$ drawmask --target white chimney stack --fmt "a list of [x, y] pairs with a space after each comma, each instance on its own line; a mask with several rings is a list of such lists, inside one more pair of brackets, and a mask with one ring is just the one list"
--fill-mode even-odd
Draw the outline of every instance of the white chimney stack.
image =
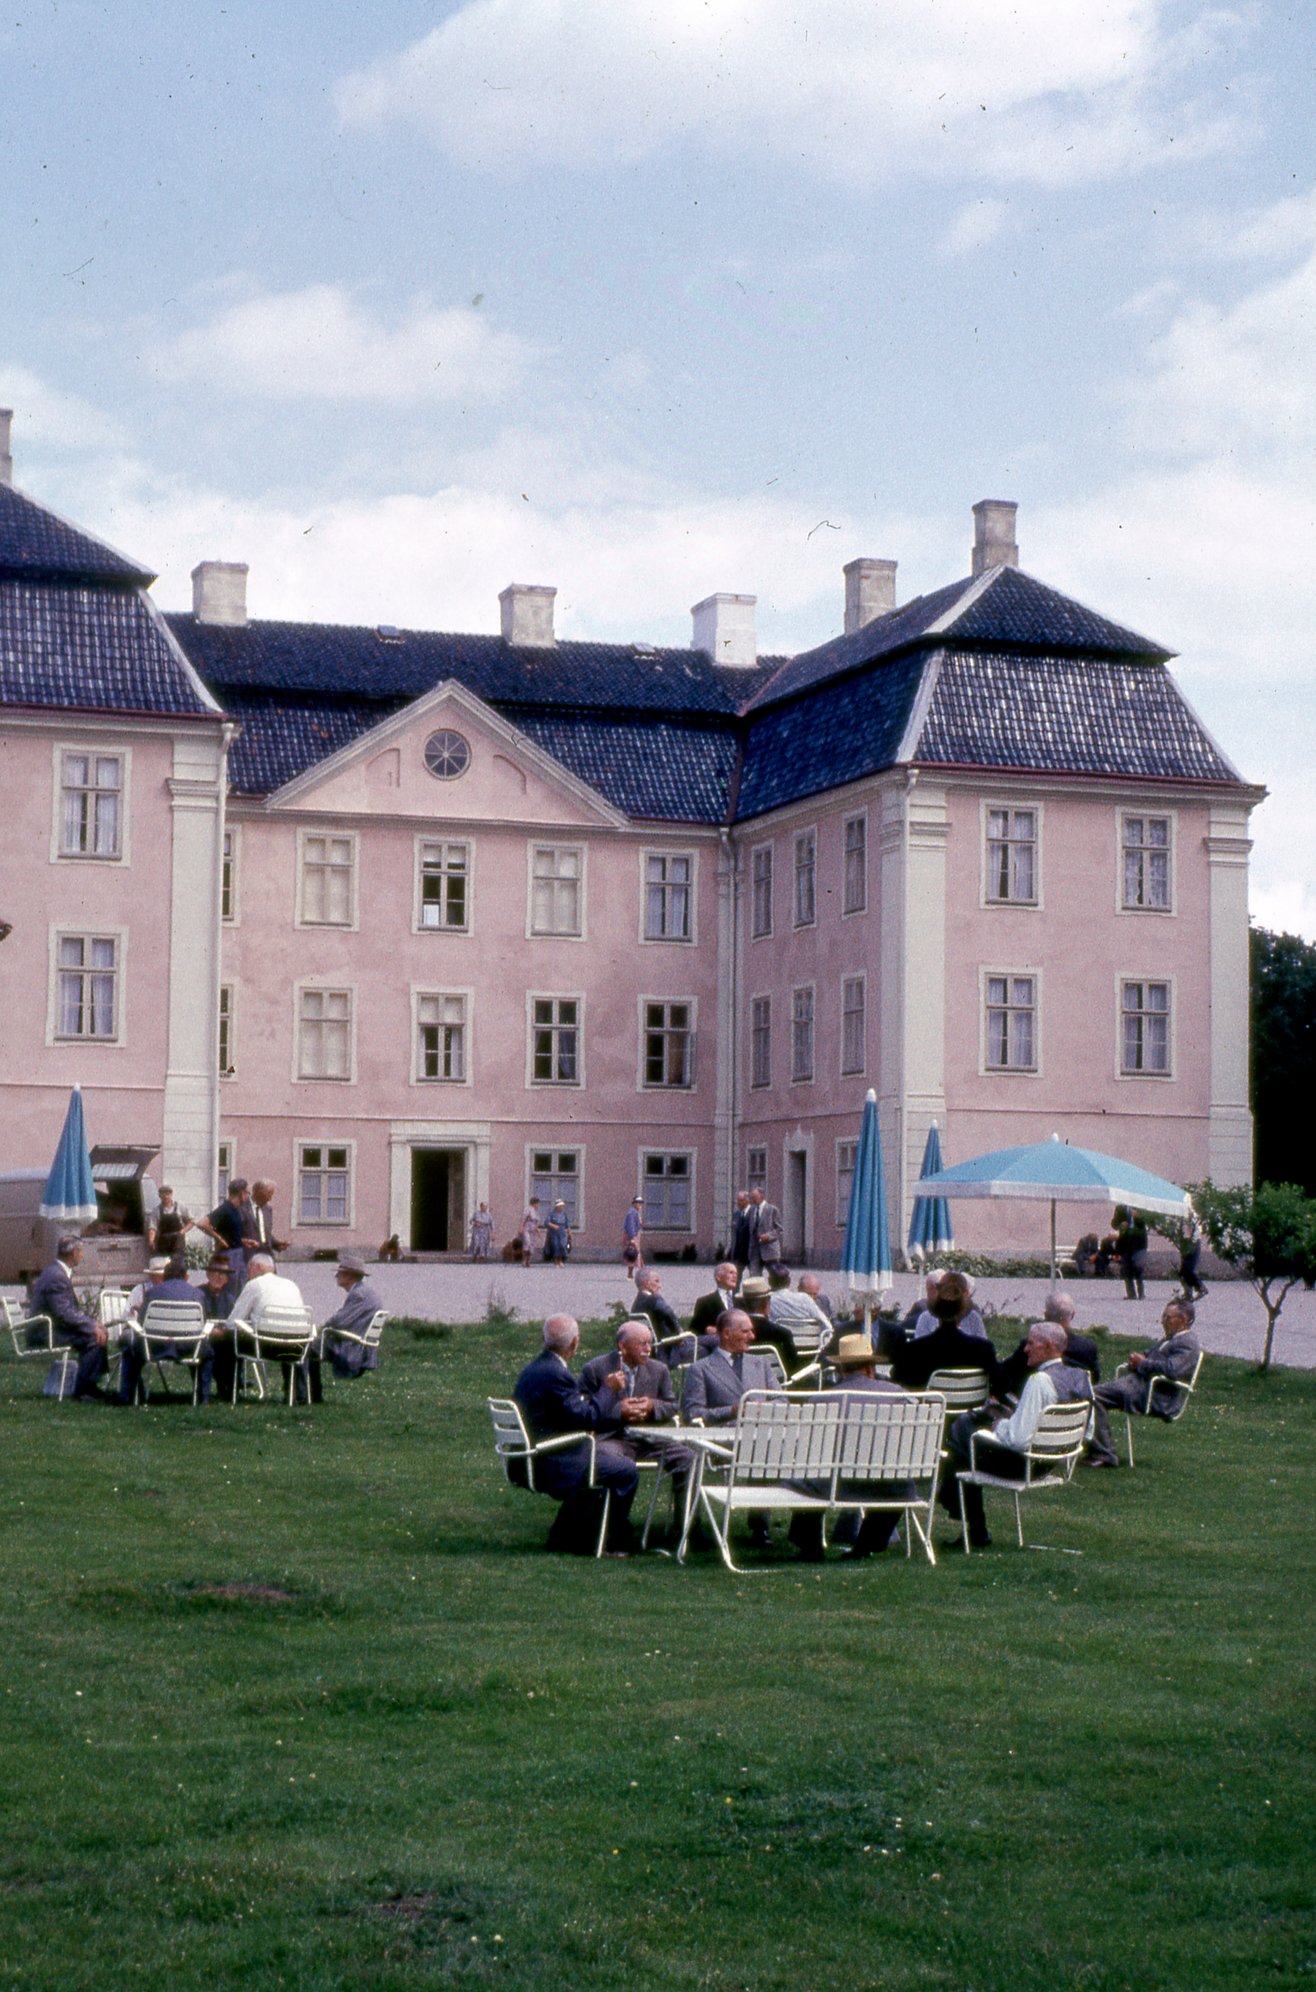
[[0, 410], [0, 484], [12, 485], [13, 480], [13, 463], [10, 451], [11, 431], [13, 411], [6, 408]]
[[755, 622], [756, 596], [718, 592], [692, 606], [693, 634], [693, 649], [708, 652], [716, 663], [737, 666], [753, 666], [757, 661]]
[[246, 586], [249, 569], [246, 563], [203, 561], [192, 570], [193, 598], [193, 613], [197, 621], [214, 625], [245, 626], [247, 622]]
[[555, 646], [554, 619], [555, 587], [525, 584], [511, 584], [499, 594], [502, 639], [509, 645], [530, 648], [548, 648]]
[[847, 563], [843, 570], [845, 585], [845, 608], [844, 631], [847, 635], [856, 632], [870, 622], [893, 611], [896, 605], [895, 580], [897, 561], [888, 559], [860, 558]]
[[1014, 501], [984, 500], [974, 505], [975, 537], [972, 555], [972, 575], [976, 577], [995, 566], [1019, 567], [1019, 550], [1015, 540], [1015, 525], [1018, 506]]

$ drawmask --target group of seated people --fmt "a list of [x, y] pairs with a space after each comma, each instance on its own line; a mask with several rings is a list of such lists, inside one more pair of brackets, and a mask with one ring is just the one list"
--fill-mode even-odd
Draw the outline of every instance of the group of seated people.
[[[109, 1363], [111, 1328], [89, 1313], [78, 1296], [72, 1277], [84, 1255], [80, 1239], [73, 1235], [59, 1240], [56, 1259], [35, 1280], [28, 1302], [31, 1316], [51, 1323], [54, 1343], [76, 1350], [78, 1358], [71, 1397], [76, 1402], [110, 1402], [125, 1406], [141, 1401], [147, 1360], [189, 1362], [198, 1357], [198, 1393], [201, 1401], [234, 1396], [238, 1358], [258, 1353], [256, 1334], [267, 1308], [305, 1306], [297, 1282], [277, 1271], [272, 1254], [219, 1251], [210, 1256], [201, 1286], [192, 1282], [183, 1256], [151, 1258], [144, 1280], [128, 1295], [123, 1320], [113, 1327], [119, 1338], [120, 1367], [117, 1392], [111, 1397], [102, 1385]], [[377, 1350], [359, 1340], [382, 1304], [358, 1253], [342, 1251], [335, 1276], [343, 1302], [317, 1333], [296, 1381], [299, 1397], [322, 1402], [322, 1362], [327, 1359], [335, 1373], [350, 1378], [378, 1365]], [[151, 1334], [152, 1310], [179, 1301], [199, 1303], [205, 1331], [202, 1339], [179, 1332], [176, 1339]]]
[[[570, 1365], [581, 1340], [577, 1322], [564, 1313], [545, 1321], [543, 1350], [519, 1375], [513, 1390], [533, 1443], [579, 1433], [582, 1441], [538, 1456], [535, 1485], [560, 1503], [548, 1540], [549, 1549], [592, 1555], [597, 1542], [605, 1493], [610, 1497], [605, 1555], [628, 1556], [636, 1543], [630, 1519], [640, 1460], [657, 1457], [640, 1433], [665, 1424], [733, 1424], [746, 1392], [782, 1390], [781, 1369], [762, 1344], [767, 1310], [759, 1317], [738, 1303], [721, 1276], [736, 1268], [717, 1267], [718, 1291], [729, 1302], [713, 1316], [717, 1295], [702, 1299], [686, 1329], [663, 1300], [658, 1320], [625, 1319], [616, 1330], [616, 1349], [588, 1361], [577, 1378]], [[960, 1477], [969, 1472], [974, 1434], [980, 1435], [978, 1462], [1002, 1480], [1026, 1477], [1028, 1449], [1043, 1413], [1055, 1403], [1086, 1401], [1093, 1407], [1087, 1464], [1116, 1466], [1107, 1413], [1111, 1408], [1172, 1418], [1180, 1406], [1172, 1393], [1152, 1399], [1152, 1378], [1188, 1379], [1200, 1352], [1192, 1304], [1178, 1299], [1166, 1303], [1160, 1343], [1130, 1356], [1128, 1374], [1101, 1384], [1097, 1343], [1074, 1330], [1075, 1302], [1063, 1291], [1049, 1294], [1043, 1315], [1007, 1355], [999, 1356], [972, 1301], [972, 1284], [962, 1273], [930, 1273], [923, 1300], [889, 1336], [889, 1375], [879, 1374], [877, 1348], [868, 1332], [846, 1333], [826, 1351], [832, 1390], [897, 1394], [921, 1391], [939, 1369], [980, 1370], [988, 1377], [990, 1401], [955, 1418], [950, 1428], [937, 1499], [956, 1525], [960, 1520]], [[897, 1534], [890, 1512], [841, 1515], [833, 1538], [855, 1559], [882, 1553]], [[815, 1511], [794, 1516], [789, 1537], [802, 1560], [817, 1561], [824, 1555], [823, 1518]], [[990, 1547], [981, 1488], [969, 1481], [962, 1490], [969, 1549]], [[684, 1511], [693, 1455], [678, 1444], [665, 1449], [680, 1517]], [[668, 1314], [690, 1354], [681, 1357], [679, 1340], [667, 1340], [672, 1362], [656, 1359], [654, 1329]], [[766, 1548], [770, 1537], [766, 1517], [750, 1515], [750, 1541]], [[679, 1404], [671, 1368], [684, 1368]], [[966, 1548], [960, 1532], [945, 1547]]]

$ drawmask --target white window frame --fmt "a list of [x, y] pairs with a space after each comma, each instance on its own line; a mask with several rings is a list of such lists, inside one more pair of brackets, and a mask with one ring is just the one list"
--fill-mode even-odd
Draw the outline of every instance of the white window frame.
[[[525, 1002], [526, 1034], [526, 1086], [535, 1090], [578, 1091], [585, 1086], [585, 995], [579, 991], [536, 991], [526, 991]], [[577, 1075], [575, 1079], [537, 1078], [534, 1071], [535, 1059], [534, 1035], [536, 1028], [534, 1006], [536, 1002], [551, 1002], [555, 1005], [573, 1001], [577, 1006], [576, 1037], [576, 1057]], [[555, 1023], [538, 1027], [559, 1030], [563, 1025]]]
[[[584, 942], [587, 937], [587, 891], [588, 847], [584, 842], [546, 838], [531, 838], [527, 845], [527, 883], [526, 938]], [[561, 930], [536, 926], [535, 919], [536, 854], [542, 851], [551, 851], [559, 855], [570, 853], [579, 858], [578, 891], [578, 927], [574, 930]]]
[[[699, 865], [698, 849], [647, 847], [639, 852], [640, 888], [639, 938], [642, 945], [694, 945], [698, 938], [697, 916]], [[684, 934], [663, 932], [655, 933], [649, 930], [649, 895], [652, 884], [647, 874], [651, 861], [669, 862], [674, 859], [686, 861], [691, 869], [686, 885], [688, 916], [688, 931]], [[659, 882], [656, 889], [662, 893], [664, 908], [668, 904], [667, 895], [679, 888], [664, 880]]]
[[[326, 1085], [354, 1084], [356, 1080], [356, 1025], [358, 1013], [358, 992], [355, 984], [344, 982], [327, 982], [320, 978], [310, 978], [293, 984], [294, 1016], [292, 1078], [295, 1084]], [[332, 1074], [308, 1074], [302, 1070], [303, 1024], [302, 1004], [304, 996], [312, 993], [328, 996], [346, 995], [348, 999], [347, 1033], [348, 1041], [348, 1071], [346, 1075]]]
[[217, 1052], [218, 1077], [222, 1081], [236, 1076], [236, 1025], [237, 985], [232, 982], [224, 982], [219, 985]]
[[[1143, 974], [1123, 972], [1116, 977], [1116, 1028], [1115, 1071], [1117, 1079], [1124, 1083], [1147, 1081], [1162, 1084], [1176, 1077], [1175, 978], [1167, 974]], [[1164, 988], [1167, 996], [1166, 1023], [1166, 1046], [1167, 1064], [1164, 1070], [1147, 1067], [1131, 1068], [1124, 1063], [1124, 991], [1135, 984], [1145, 991], [1148, 986]], [[1142, 1016], [1155, 1015], [1144, 1007], [1138, 1014]]]
[[231, 1138], [221, 1138], [216, 1145], [216, 1187], [219, 1201], [223, 1201], [227, 1197], [228, 1185], [236, 1172], [235, 1168], [236, 1142]]
[[[429, 984], [412, 984], [411, 989], [412, 1067], [411, 1080], [413, 1085], [424, 1089], [470, 1087], [472, 1083], [474, 993], [472, 989], [449, 985], [439, 988]], [[426, 1001], [459, 1001], [462, 1006], [462, 1073], [460, 1077], [430, 1076], [425, 1074], [421, 1044], [422, 1006]]]
[[[840, 987], [839, 1071], [842, 1077], [862, 1076], [867, 1070], [868, 1028], [867, 995], [867, 977], [865, 971], [856, 971], [842, 977]], [[859, 985], [861, 999], [859, 1005], [860, 1027], [860, 1059], [858, 1064], [847, 1064], [846, 1059], [847, 1050], [846, 1039], [847, 1016], [846, 991], [853, 985]]]
[[[774, 844], [770, 841], [751, 846], [750, 853], [749, 929], [751, 941], [771, 939], [775, 928], [775, 867]], [[758, 912], [758, 871], [759, 859], [766, 857], [767, 880], [766, 902], [767, 924], [761, 927], [757, 924]]]
[[[50, 856], [52, 862], [63, 865], [83, 863], [99, 866], [127, 866], [131, 863], [130, 801], [132, 748], [128, 745], [96, 746], [85, 740], [67, 738], [52, 744], [53, 783]], [[64, 764], [67, 756], [86, 756], [89, 760], [116, 759], [120, 765], [117, 850], [112, 853], [98, 854], [93, 851], [69, 850], [64, 849]]]
[[[1137, 918], [1163, 918], [1174, 915], [1177, 904], [1176, 881], [1177, 863], [1177, 813], [1169, 809], [1128, 807], [1117, 810], [1115, 895], [1117, 913]], [[1167, 902], [1164, 906], [1130, 903], [1125, 896], [1125, 824], [1131, 819], [1166, 821], [1168, 828], [1168, 839], [1166, 847], [1167, 871]], [[1152, 848], [1144, 843], [1140, 848], [1146, 851]]]
[[[811, 928], [817, 926], [818, 890], [818, 838], [816, 825], [810, 825], [794, 831], [792, 845], [792, 925], [795, 930]], [[808, 912], [802, 911], [802, 881], [808, 879]]]
[[[983, 908], [995, 910], [1040, 911], [1043, 907], [1043, 848], [1044, 810], [1040, 800], [1006, 799], [998, 796], [982, 799], [981, 807], [980, 864], [981, 868], [980, 901]], [[993, 812], [1007, 812], [1011, 820], [1017, 813], [1028, 812], [1034, 819], [1034, 832], [1031, 840], [1019, 839], [1007, 834], [1007, 846], [1030, 841], [1033, 852], [1033, 893], [1031, 897], [997, 895], [992, 888], [991, 842], [990, 821]]]
[[[772, 995], [765, 992], [750, 997], [749, 1049], [749, 1085], [751, 1090], [770, 1089], [772, 1082]], [[757, 1052], [761, 1033], [766, 1049], [763, 1078], [759, 1078]], [[761, 1022], [757, 1011], [760, 1004], [766, 1007]]]
[[[537, 1173], [534, 1168], [534, 1158], [537, 1153], [573, 1154], [577, 1157], [576, 1183], [577, 1217], [568, 1219], [574, 1238], [580, 1239], [586, 1230], [585, 1183], [586, 1146], [576, 1142], [560, 1143], [554, 1139], [526, 1143], [524, 1151], [524, 1192], [522, 1209], [528, 1208], [530, 1195], [539, 1194], [544, 1218], [551, 1210], [551, 1201], [535, 1188]], [[561, 1179], [564, 1172], [553, 1170], [547, 1174], [555, 1184]]]
[[[343, 932], [359, 930], [359, 835], [357, 831], [339, 827], [309, 826], [298, 827], [295, 924], [299, 928]], [[342, 920], [312, 917], [307, 909], [307, 848], [312, 839], [345, 843], [350, 851], [347, 867], [326, 864], [327, 869], [339, 870], [346, 869], [348, 873], [348, 917]]]
[[[239, 825], [230, 820], [226, 820], [221, 843], [221, 869], [220, 892], [221, 924], [236, 925], [240, 923], [240, 905], [239, 898], [241, 830]], [[228, 881], [227, 895], [228, 911], [224, 911], [225, 889], [225, 873]]]
[[[851, 811], [842, 821], [842, 918], [850, 918], [866, 913], [868, 909], [869, 853], [868, 810]], [[859, 870], [860, 889], [857, 903], [850, 904], [850, 887], [851, 877], [849, 837], [851, 828], [858, 826], [862, 834], [862, 864]]]
[[[692, 1093], [697, 1083], [697, 999], [692, 996], [662, 996], [648, 995], [637, 998], [639, 1042], [638, 1046], [637, 1091], [655, 1093]], [[651, 1025], [647, 1012], [652, 1006], [661, 1006], [665, 1016], [672, 1007], [679, 1006], [687, 1011], [688, 1021], [684, 1029], [686, 1044], [686, 1079], [680, 1085], [648, 1078], [648, 1041], [651, 1030], [660, 1029], [665, 1045], [668, 1039], [677, 1034], [676, 1029], [665, 1021], [660, 1028]]]
[[[842, 1137], [835, 1140], [836, 1155], [835, 1178], [837, 1215], [836, 1224], [838, 1229], [844, 1230], [848, 1220], [850, 1198], [859, 1145], [855, 1137]], [[849, 1166], [847, 1172], [843, 1158], [846, 1150], [849, 1150]], [[847, 1180], [847, 1186], [842, 1196], [842, 1181], [844, 1176]]]
[[[312, 1137], [298, 1136], [293, 1143], [292, 1159], [294, 1192], [292, 1224], [296, 1228], [344, 1230], [354, 1227], [356, 1222], [355, 1203], [357, 1177], [355, 1140], [332, 1137]], [[347, 1215], [342, 1218], [328, 1216], [308, 1217], [303, 1212], [303, 1158], [306, 1150], [340, 1150], [345, 1151], [347, 1183]], [[316, 1172], [323, 1177], [336, 1173], [327, 1162]]]
[[[418, 934], [441, 936], [468, 936], [474, 932], [474, 871], [475, 853], [473, 841], [465, 837], [450, 837], [432, 833], [418, 833], [414, 840], [414, 889], [412, 931]], [[445, 855], [445, 867], [440, 875], [447, 878], [446, 853], [459, 848], [465, 852], [465, 917], [462, 924], [429, 923], [424, 920], [425, 903], [423, 890], [426, 850], [440, 847]]]
[[[1035, 966], [993, 966], [982, 966], [979, 971], [979, 1003], [980, 1075], [991, 1078], [1034, 1079], [1042, 1076], [1042, 1013], [1043, 995], [1041, 971]], [[988, 991], [990, 980], [1004, 978], [1009, 984], [1025, 978], [1031, 979], [1033, 986], [1033, 1043], [1034, 1063], [1026, 1066], [1015, 1064], [1000, 1065], [989, 1063]], [[1015, 1007], [1007, 997], [1007, 1014]]]
[[[809, 1085], [815, 1082], [817, 1066], [817, 1014], [816, 985], [811, 981], [791, 986], [789, 1071], [791, 1085]], [[797, 1030], [804, 1019], [797, 1017], [797, 998], [807, 995], [809, 1000], [809, 1012], [807, 1020], [809, 1031], [809, 1068], [806, 1074], [797, 1069]]]
[[[77, 924], [63, 922], [50, 927], [48, 942], [48, 997], [46, 1043], [48, 1047], [123, 1048], [126, 1044], [128, 929], [109, 924]], [[106, 1035], [65, 1035], [60, 1030], [60, 945], [64, 940], [112, 941], [115, 945], [114, 1033]]]
[[766, 1200], [768, 1177], [768, 1145], [755, 1142], [746, 1145], [745, 1189], [750, 1192], [756, 1187], [762, 1188]]
[[[644, 1198], [644, 1233], [666, 1233], [678, 1236], [697, 1233], [697, 1150], [693, 1148], [661, 1148], [655, 1145], [647, 1145], [637, 1150], [637, 1175], [640, 1195]], [[652, 1157], [661, 1157], [666, 1160], [683, 1159], [688, 1163], [686, 1179], [688, 1191], [688, 1224], [662, 1224], [654, 1220], [652, 1185], [655, 1179], [646, 1172], [646, 1161]]]

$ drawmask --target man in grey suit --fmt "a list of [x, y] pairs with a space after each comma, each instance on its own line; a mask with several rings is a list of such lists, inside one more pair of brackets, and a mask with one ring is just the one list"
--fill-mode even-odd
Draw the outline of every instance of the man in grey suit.
[[351, 1378], [378, 1367], [377, 1349], [363, 1346], [359, 1340], [342, 1340], [338, 1330], [351, 1337], [362, 1337], [374, 1316], [383, 1307], [378, 1293], [366, 1276], [365, 1262], [359, 1254], [346, 1249], [340, 1255], [335, 1281], [344, 1296], [340, 1306], [323, 1326], [320, 1339], [320, 1352], [307, 1355], [310, 1400], [314, 1403], [322, 1402], [321, 1357], [330, 1361], [336, 1376]]
[[[719, 1348], [711, 1355], [696, 1363], [686, 1374], [682, 1410], [687, 1421], [726, 1425], [735, 1421], [743, 1395], [750, 1390], [779, 1391], [778, 1374], [769, 1356], [748, 1353], [755, 1338], [755, 1324], [743, 1310], [733, 1309], [722, 1315], [717, 1325]], [[768, 1522], [761, 1513], [749, 1514], [750, 1540], [760, 1548], [768, 1543]]]
[[756, 1186], [750, 1193], [750, 1225], [748, 1271], [755, 1275], [780, 1263], [782, 1258], [782, 1222], [779, 1208], [766, 1201], [764, 1191]]
[[[1166, 1304], [1161, 1319], [1163, 1338], [1158, 1345], [1129, 1355], [1129, 1373], [1096, 1387], [1092, 1440], [1089, 1447], [1088, 1464], [1115, 1468], [1119, 1463], [1111, 1439], [1107, 1410], [1109, 1406], [1135, 1414], [1147, 1414], [1153, 1378], [1160, 1376], [1176, 1382], [1190, 1379], [1202, 1347], [1195, 1330], [1195, 1310], [1191, 1302], [1171, 1300]], [[1157, 1392], [1151, 1406], [1152, 1414], [1170, 1422], [1179, 1415], [1185, 1400], [1180, 1392]]]
[[693, 1454], [688, 1447], [647, 1442], [636, 1434], [676, 1421], [678, 1411], [669, 1366], [653, 1356], [654, 1337], [651, 1327], [644, 1321], [628, 1320], [618, 1325], [616, 1353], [598, 1356], [585, 1365], [580, 1376], [581, 1393], [593, 1397], [603, 1411], [616, 1415], [617, 1406], [624, 1401], [628, 1407], [624, 1430], [612, 1442], [640, 1463], [659, 1461], [672, 1476], [677, 1516], [684, 1516]]

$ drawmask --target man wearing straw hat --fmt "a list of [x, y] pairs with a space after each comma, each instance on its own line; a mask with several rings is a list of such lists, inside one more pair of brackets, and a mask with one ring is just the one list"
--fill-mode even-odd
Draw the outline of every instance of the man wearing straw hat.
[[[853, 1333], [844, 1335], [828, 1359], [840, 1373], [835, 1389], [847, 1393], [905, 1397], [902, 1387], [876, 1375], [874, 1348], [867, 1333]], [[861, 1515], [855, 1511], [839, 1516], [833, 1539], [837, 1544], [849, 1544], [848, 1559], [861, 1560], [885, 1551], [899, 1524], [889, 1511], [877, 1510]], [[788, 1536], [804, 1561], [822, 1561], [824, 1553], [824, 1516], [817, 1512], [801, 1512], [793, 1516]], [[853, 1483], [844, 1481], [837, 1490], [839, 1498], [872, 1499], [887, 1491], [893, 1500], [913, 1499], [916, 1491], [908, 1480]], [[825, 1494], [825, 1488], [810, 1486], [805, 1491]]]

